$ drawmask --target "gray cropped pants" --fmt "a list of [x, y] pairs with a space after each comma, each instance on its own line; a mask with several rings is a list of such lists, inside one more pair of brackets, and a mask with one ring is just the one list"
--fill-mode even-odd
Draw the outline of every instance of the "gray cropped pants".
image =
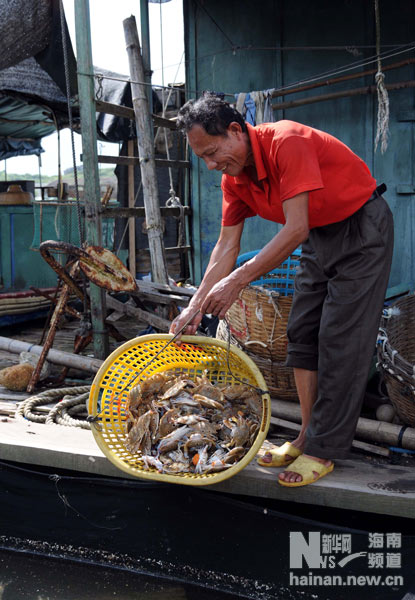
[[373, 354], [390, 271], [393, 249], [393, 219], [391, 211], [382, 196], [373, 196], [358, 211], [343, 221], [311, 230], [308, 240], [303, 244], [299, 270], [295, 279], [295, 291], [287, 331], [288, 338], [287, 365], [318, 372], [318, 395], [314, 404], [306, 436], [304, 453], [321, 458], [348, 458], [362, 404]]

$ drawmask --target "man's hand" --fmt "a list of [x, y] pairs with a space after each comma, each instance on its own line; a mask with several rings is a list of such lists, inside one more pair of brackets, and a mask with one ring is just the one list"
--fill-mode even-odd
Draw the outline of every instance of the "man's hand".
[[219, 317], [219, 319], [223, 319], [227, 311], [238, 297], [240, 292], [244, 286], [235, 275], [237, 271], [218, 281], [207, 295], [201, 306], [201, 312], [214, 315]]
[[[196, 315], [197, 307], [187, 306], [172, 322], [170, 328], [169, 333], [174, 334], [178, 333], [185, 325], [187, 321], [191, 320], [185, 328], [182, 333], [189, 335], [195, 335], [198, 327], [202, 319], [203, 315], [199, 310]], [[180, 343], [180, 337], [178, 337], [175, 343]], [[195, 316], [191, 319], [192, 315]]]
[[212, 291], [216, 289], [216, 284], [227, 280], [234, 266], [240, 247], [240, 240], [242, 233], [244, 223], [242, 222], [237, 225], [226, 227], [222, 227], [219, 239], [212, 252], [206, 272], [200, 285], [189, 306], [184, 310], [180, 314], [172, 323], [170, 329], [170, 333], [177, 333], [200, 307], [200, 312], [192, 319], [183, 332], [189, 335], [195, 335], [204, 313], [209, 311], [202, 310], [201, 306], [209, 296]]

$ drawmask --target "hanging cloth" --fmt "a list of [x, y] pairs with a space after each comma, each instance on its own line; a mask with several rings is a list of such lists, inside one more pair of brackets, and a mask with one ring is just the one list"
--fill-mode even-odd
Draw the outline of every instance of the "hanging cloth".
[[250, 93], [250, 98], [254, 101], [255, 105], [255, 124], [258, 125], [264, 122], [263, 118], [264, 98], [263, 92], [259, 91], [255, 91]]
[[247, 122], [254, 126], [256, 125], [256, 107], [255, 102], [252, 97], [250, 93], [241, 93], [235, 94], [236, 102], [236, 108]]
[[262, 93], [264, 98], [263, 117], [263, 123], [275, 122], [274, 111], [271, 103], [272, 99], [272, 94], [274, 91], [274, 87], [263, 91]]
[[241, 114], [247, 122], [254, 126], [263, 123], [274, 122], [274, 113], [272, 109], [271, 101], [273, 89], [270, 89], [262, 91], [255, 91], [248, 93], [243, 93], [235, 94], [236, 102], [236, 108]]

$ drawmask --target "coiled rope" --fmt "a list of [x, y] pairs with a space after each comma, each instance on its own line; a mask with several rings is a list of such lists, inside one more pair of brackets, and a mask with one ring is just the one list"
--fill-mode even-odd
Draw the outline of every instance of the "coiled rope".
[[[89, 421], [76, 419], [71, 416], [86, 411], [86, 407], [85, 403], [89, 396], [90, 390], [90, 386], [77, 386], [44, 391], [19, 403], [15, 415], [15, 419], [26, 419], [38, 423], [53, 424], [80, 427], [86, 429], [90, 429]], [[52, 400], [61, 399], [47, 414], [37, 414], [33, 411], [35, 407], [49, 404]]]

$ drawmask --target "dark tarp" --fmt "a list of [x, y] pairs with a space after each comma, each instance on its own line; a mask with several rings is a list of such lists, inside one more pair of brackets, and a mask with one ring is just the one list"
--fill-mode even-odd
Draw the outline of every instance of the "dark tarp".
[[1, 0], [0, 5], [0, 70], [16, 64], [21, 61], [40, 52], [49, 44], [52, 28], [52, 0]]
[[[131, 120], [104, 113], [97, 113], [97, 134], [100, 140], [111, 142], [117, 142], [135, 137], [135, 129], [134, 124]], [[118, 105], [132, 107], [132, 100], [131, 87], [129, 83], [115, 79], [95, 78], [95, 93], [97, 99]], [[95, 68], [95, 72], [107, 76], [127, 79], [129, 76], [120, 75], [101, 68]]]
[[[69, 125], [68, 117], [60, 6], [59, 0], [0, 0], [0, 18], [4, 19], [0, 26], [0, 32], [4, 32], [5, 37], [0, 39], [0, 56], [6, 56], [5, 60], [0, 62], [0, 111], [0, 160], [19, 155], [38, 154], [43, 151], [39, 142], [41, 138]], [[132, 107], [131, 88], [127, 76], [94, 67], [95, 72], [113, 79], [95, 78], [96, 99], [123, 106]], [[97, 136], [102, 141], [119, 142], [136, 137], [135, 125], [131, 120], [97, 112]], [[79, 107], [75, 104], [77, 88], [76, 61], [65, 21], [64, 34], [67, 50], [71, 100], [73, 105], [73, 121], [75, 130], [79, 130]], [[17, 32], [22, 29], [18, 45], [22, 49], [14, 54], [7, 45], [10, 41], [11, 23]], [[161, 112], [161, 102], [153, 90], [153, 102], [154, 112]], [[33, 27], [39, 27], [41, 43], [34, 42]], [[21, 20], [23, 26], [19, 29], [18, 24]]]
[[[118, 105], [129, 107], [133, 107], [132, 98], [131, 87], [129, 83], [119, 79], [127, 79], [128, 76], [118, 74], [100, 68], [94, 67], [95, 73], [114, 78], [115, 79], [96, 78], [95, 83], [95, 91], [97, 99]], [[97, 113], [97, 133], [100, 140], [111, 142], [121, 142], [125, 140], [136, 138], [136, 130], [135, 123], [128, 119], [118, 117], [104, 113]], [[153, 104], [153, 111], [157, 113], [162, 110], [162, 105], [154, 89], [152, 94]]]
[[0, 160], [19, 156], [30, 155], [39, 155], [44, 151], [41, 145], [41, 140], [30, 140], [4, 139], [0, 139]]
[[[60, 0], [1, 0], [0, 5], [0, 71], [12, 67], [33, 56], [45, 71], [50, 75], [66, 97], [66, 86], [63, 55], [62, 28], [61, 19]], [[77, 93], [76, 63], [65, 18], [63, 20], [64, 33], [67, 51], [71, 96]]]
[[[18, 102], [26, 104], [26, 115], [32, 110], [38, 110], [39, 106], [43, 112], [49, 113], [49, 120], [53, 126], [54, 122], [50, 114], [51, 110], [57, 113], [58, 124], [67, 124], [67, 102], [66, 97], [47, 72], [40, 67], [36, 60], [32, 57], [4, 70], [0, 71], [0, 102], [5, 107], [8, 101], [10, 105], [9, 118], [12, 122], [12, 117], [19, 120], [19, 116], [14, 114], [18, 107]], [[28, 130], [24, 137], [41, 137], [38, 130], [34, 131]], [[11, 133], [10, 129], [4, 128], [0, 121], [0, 135], [7, 135]], [[19, 131], [17, 127], [18, 137], [22, 137]], [[53, 129], [43, 134], [48, 135]]]
[[[41, 138], [53, 133], [57, 127], [62, 128], [68, 125], [65, 73], [64, 67], [60, 5], [59, 0], [3, 0], [0, 5], [0, 55], [0, 160], [14, 156], [33, 154], [39, 155], [42, 150], [40, 143]], [[67, 50], [71, 97], [77, 92], [76, 62], [65, 21], [64, 28]], [[80, 120], [78, 111], [74, 111], [75, 122]]]
[[[67, 90], [64, 65], [64, 58], [60, 4], [59, 0], [52, 0], [52, 30], [49, 43], [45, 48], [34, 56], [41, 68], [47, 72], [62, 92], [66, 99]], [[77, 65], [70, 38], [69, 31], [64, 17], [63, 20], [63, 34], [67, 52], [70, 95], [72, 97], [78, 93], [77, 82]]]
[[31, 57], [22, 61], [16, 65], [0, 71], [0, 159], [4, 159], [21, 154], [38, 154], [42, 151], [40, 145], [40, 139], [56, 131], [56, 123], [60, 127], [67, 126], [67, 105], [65, 97], [46, 71], [42, 69], [35, 59]]

